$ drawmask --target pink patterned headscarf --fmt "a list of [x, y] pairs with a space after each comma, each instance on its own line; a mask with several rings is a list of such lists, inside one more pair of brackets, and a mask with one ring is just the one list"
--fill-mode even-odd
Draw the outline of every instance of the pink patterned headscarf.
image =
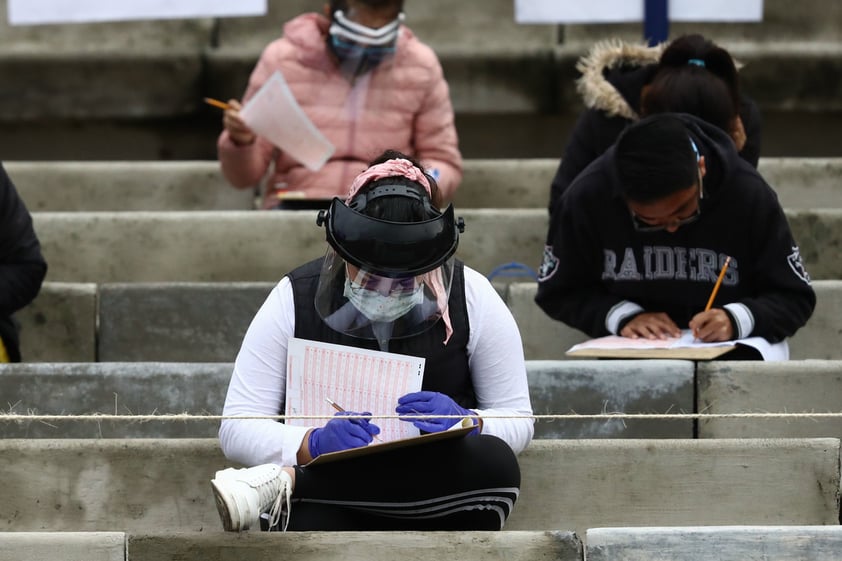
[[[369, 183], [380, 179], [392, 177], [403, 177], [422, 185], [426, 190], [428, 194], [432, 199], [432, 187], [424, 172], [407, 159], [397, 158], [372, 166], [358, 175], [352, 183], [346, 200], [346, 204], [350, 202], [360, 189]], [[447, 295], [441, 276], [441, 269], [437, 268], [420, 276], [420, 280], [429, 286], [435, 295], [439, 308], [443, 310], [442, 317], [445, 325], [446, 335], [443, 342], [446, 346], [453, 333], [453, 330], [448, 308]]]
[[349, 193], [346, 199], [346, 203], [349, 203], [362, 187], [371, 182], [377, 180], [390, 177], [404, 177], [422, 185], [426, 190], [429, 196], [432, 198], [432, 188], [426, 175], [421, 170], [408, 160], [400, 158], [401, 159], [392, 159], [372, 166], [358, 175], [353, 182], [350, 188]]

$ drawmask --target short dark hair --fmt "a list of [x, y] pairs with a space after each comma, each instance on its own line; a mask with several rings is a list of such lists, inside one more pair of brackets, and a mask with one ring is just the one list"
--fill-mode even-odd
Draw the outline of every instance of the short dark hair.
[[740, 99], [737, 70], [732, 57], [727, 51], [699, 34], [682, 35], [672, 41], [662, 54], [653, 77], [641, 99], [641, 114], [645, 116], [665, 112], [682, 112], [692, 114], [728, 132], [732, 129], [734, 120], [739, 113]]
[[617, 191], [625, 199], [641, 203], [648, 203], [659, 200], [675, 192], [693, 186], [698, 180], [697, 154], [694, 148], [694, 143], [684, 122], [676, 115], [669, 113], [663, 113], [650, 116], [628, 126], [620, 135], [615, 145], [615, 167], [618, 178]]
[[432, 218], [428, 210], [430, 204], [437, 211], [440, 206], [438, 192], [438, 186], [435, 180], [425, 169], [419, 161], [412, 157], [395, 150], [387, 150], [369, 163], [369, 167], [394, 159], [406, 159], [426, 175], [431, 187], [432, 196], [428, 195], [424, 187], [405, 177], [395, 177], [378, 179], [365, 185], [359, 190], [360, 194], [368, 192], [379, 185], [404, 185], [416, 191], [422, 199], [429, 201], [429, 205], [425, 205], [422, 201], [407, 196], [384, 196], [371, 200], [361, 212], [371, 217], [398, 222], [419, 222]]

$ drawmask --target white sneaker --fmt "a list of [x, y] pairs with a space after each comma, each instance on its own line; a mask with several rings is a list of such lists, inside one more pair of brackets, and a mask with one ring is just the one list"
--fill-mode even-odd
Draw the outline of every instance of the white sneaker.
[[260, 528], [260, 515], [264, 512], [270, 512], [270, 528], [281, 522], [281, 529], [285, 531], [288, 524], [291, 506], [292, 480], [289, 474], [276, 464], [264, 464], [255, 467], [240, 469], [230, 468], [219, 471], [211, 482], [219, 514], [225, 531], [238, 531]]

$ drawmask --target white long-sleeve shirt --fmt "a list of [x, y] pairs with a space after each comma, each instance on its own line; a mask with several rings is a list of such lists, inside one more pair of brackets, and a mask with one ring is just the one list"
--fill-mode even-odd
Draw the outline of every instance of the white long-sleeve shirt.
[[[496, 436], [508, 443], [515, 453], [522, 451], [531, 441], [534, 430], [521, 337], [513, 316], [488, 280], [476, 271], [465, 266], [465, 288], [470, 334], [467, 346], [468, 362], [478, 405], [474, 410], [483, 418], [482, 433]], [[287, 342], [295, 333], [295, 317], [292, 284], [285, 276], [272, 291], [249, 326], [236, 360], [223, 411], [223, 416], [275, 416], [284, 410], [286, 379]], [[221, 448], [228, 459], [249, 466], [267, 463], [292, 466], [297, 463], [296, 457], [308, 427], [291, 426], [271, 419], [228, 419], [222, 421], [219, 432]], [[520, 418], [501, 418], [514, 415]]]

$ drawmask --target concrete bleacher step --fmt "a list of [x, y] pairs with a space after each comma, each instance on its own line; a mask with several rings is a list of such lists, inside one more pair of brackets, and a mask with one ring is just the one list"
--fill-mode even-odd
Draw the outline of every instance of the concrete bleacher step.
[[[792, 362], [764, 363], [762, 367], [750, 362], [699, 362], [696, 370], [698, 410], [713, 415], [735, 414], [734, 418], [716, 418], [700, 419], [698, 425], [698, 438], [761, 438], [785, 435], [789, 437], [816, 436], [839, 437], [842, 433], [842, 416], [821, 418], [822, 413], [842, 413], [842, 362], [836, 361], [807, 360]], [[739, 414], [791, 413], [802, 412], [807, 415], [799, 417], [765, 418], [740, 417]]]
[[587, 531], [585, 539], [587, 543], [585, 556], [588, 561], [779, 561], [837, 561], [842, 551], [842, 527], [838, 526], [726, 526], [692, 527], [614, 528], [594, 528]]
[[[663, 440], [629, 439], [625, 440], [535, 440], [520, 456], [522, 482], [520, 496], [506, 525], [506, 530], [571, 531], [582, 537], [588, 528], [603, 526], [724, 525], [827, 525], [839, 523], [839, 439], [757, 439]], [[45, 531], [209, 532], [221, 529], [209, 484], [216, 470], [229, 465], [214, 439], [83, 439], [37, 440], [0, 439], [0, 473], [4, 474], [6, 489], [14, 489], [1, 504], [5, 532]]]
[[[321, 9], [310, 0], [271, 2], [265, 17], [118, 22], [12, 27], [0, 20], [0, 69], [8, 79], [7, 90], [28, 94], [8, 96], [0, 107], [0, 150], [7, 159], [200, 159], [213, 157], [215, 136], [220, 130], [219, 112], [203, 105], [203, 96], [240, 97], [262, 48], [280, 35], [283, 22], [301, 12]], [[558, 156], [581, 103], [575, 91], [576, 61], [596, 40], [619, 36], [641, 40], [641, 25], [589, 26], [515, 23], [512, 0], [407, 0], [407, 24], [438, 53], [449, 83], [464, 152], [471, 156]], [[763, 142], [777, 153], [837, 154], [828, 140], [839, 125], [841, 108], [838, 82], [826, 78], [842, 71], [842, 38], [837, 25], [839, 6], [819, 0], [801, 1], [796, 15], [786, 0], [766, 0], [763, 24], [691, 24], [674, 26], [673, 34], [699, 29], [730, 49], [744, 65], [741, 74], [743, 88], [757, 99], [769, 119]], [[0, 0], [0, 13], [6, 13], [7, 0]]]
[[[208, 438], [217, 436], [219, 421], [208, 416], [220, 416], [234, 363], [228, 362], [144, 362], [25, 363], [0, 365], [0, 393], [7, 402], [5, 413], [25, 416], [14, 421], [0, 422], [0, 438]], [[608, 360], [604, 361], [528, 361], [525, 366], [535, 415], [555, 415], [617, 413], [643, 414], [694, 411], [694, 364], [689, 361], [660, 361]], [[534, 438], [694, 438], [693, 420], [688, 419], [545, 419], [536, 420]], [[157, 416], [150, 419], [104, 419], [102, 415]], [[32, 415], [56, 415], [66, 417], [44, 421], [25, 418]], [[832, 395], [837, 384], [824, 386], [825, 393]], [[806, 434], [802, 432], [798, 436], [833, 436], [829, 434]], [[794, 436], [783, 430], [771, 436]], [[375, 414], [394, 414], [390, 410]], [[835, 367], [842, 370], [842, 362]]]
[[[14, 161], [3, 163], [30, 211], [117, 211], [246, 210], [255, 207], [253, 190], [238, 190], [229, 186], [215, 161], [24, 162]], [[549, 198], [549, 188], [559, 163], [558, 159], [540, 158], [523, 159], [504, 158], [500, 159], [465, 159], [464, 178], [454, 198], [455, 208], [546, 208]], [[776, 191], [783, 207], [790, 209], [833, 208], [842, 206], [842, 158], [761, 158], [759, 168], [766, 180]]]
[[[47, 280], [61, 282], [232, 282], [271, 282], [308, 260], [323, 256], [326, 249], [324, 228], [316, 226], [316, 211], [290, 211], [282, 213], [243, 211], [163, 211], [159, 212], [35, 212], [33, 218], [44, 256], [49, 264]], [[458, 213], [467, 222], [456, 255], [476, 270], [486, 275], [499, 265], [515, 261], [537, 269], [545, 245], [548, 217], [546, 208], [512, 209], [463, 208]], [[785, 211], [805, 265], [814, 280], [842, 278], [842, 207]]]
[[[36, 362], [157, 361], [206, 362], [229, 362], [233, 360], [249, 324], [275, 283], [212, 282], [186, 283], [67, 283], [45, 282], [35, 301], [18, 313], [17, 317], [21, 324], [21, 346], [25, 361]], [[549, 360], [566, 359], [565, 351], [588, 338], [584, 333], [548, 317], [534, 302], [537, 283], [517, 281], [502, 287], [503, 298], [515, 318], [521, 333], [525, 355], [528, 360]], [[789, 340], [791, 359], [842, 359], [842, 350], [838, 344], [842, 329], [842, 280], [824, 280], [812, 282], [817, 296], [817, 306], [810, 320]]]
[[0, 532], [0, 561], [212, 561], [234, 559], [268, 561], [280, 558], [293, 561], [329, 561], [399, 559], [431, 560], [455, 557], [453, 552], [458, 552], [457, 559], [467, 561], [484, 561], [488, 559], [504, 559], [514, 561], [552, 560], [557, 561], [583, 561], [583, 549], [579, 537], [573, 532], [556, 531], [456, 532], [307, 532], [271, 533], [266, 532], [224, 533], [220, 530], [203, 532], [137, 533], [107, 532]]

